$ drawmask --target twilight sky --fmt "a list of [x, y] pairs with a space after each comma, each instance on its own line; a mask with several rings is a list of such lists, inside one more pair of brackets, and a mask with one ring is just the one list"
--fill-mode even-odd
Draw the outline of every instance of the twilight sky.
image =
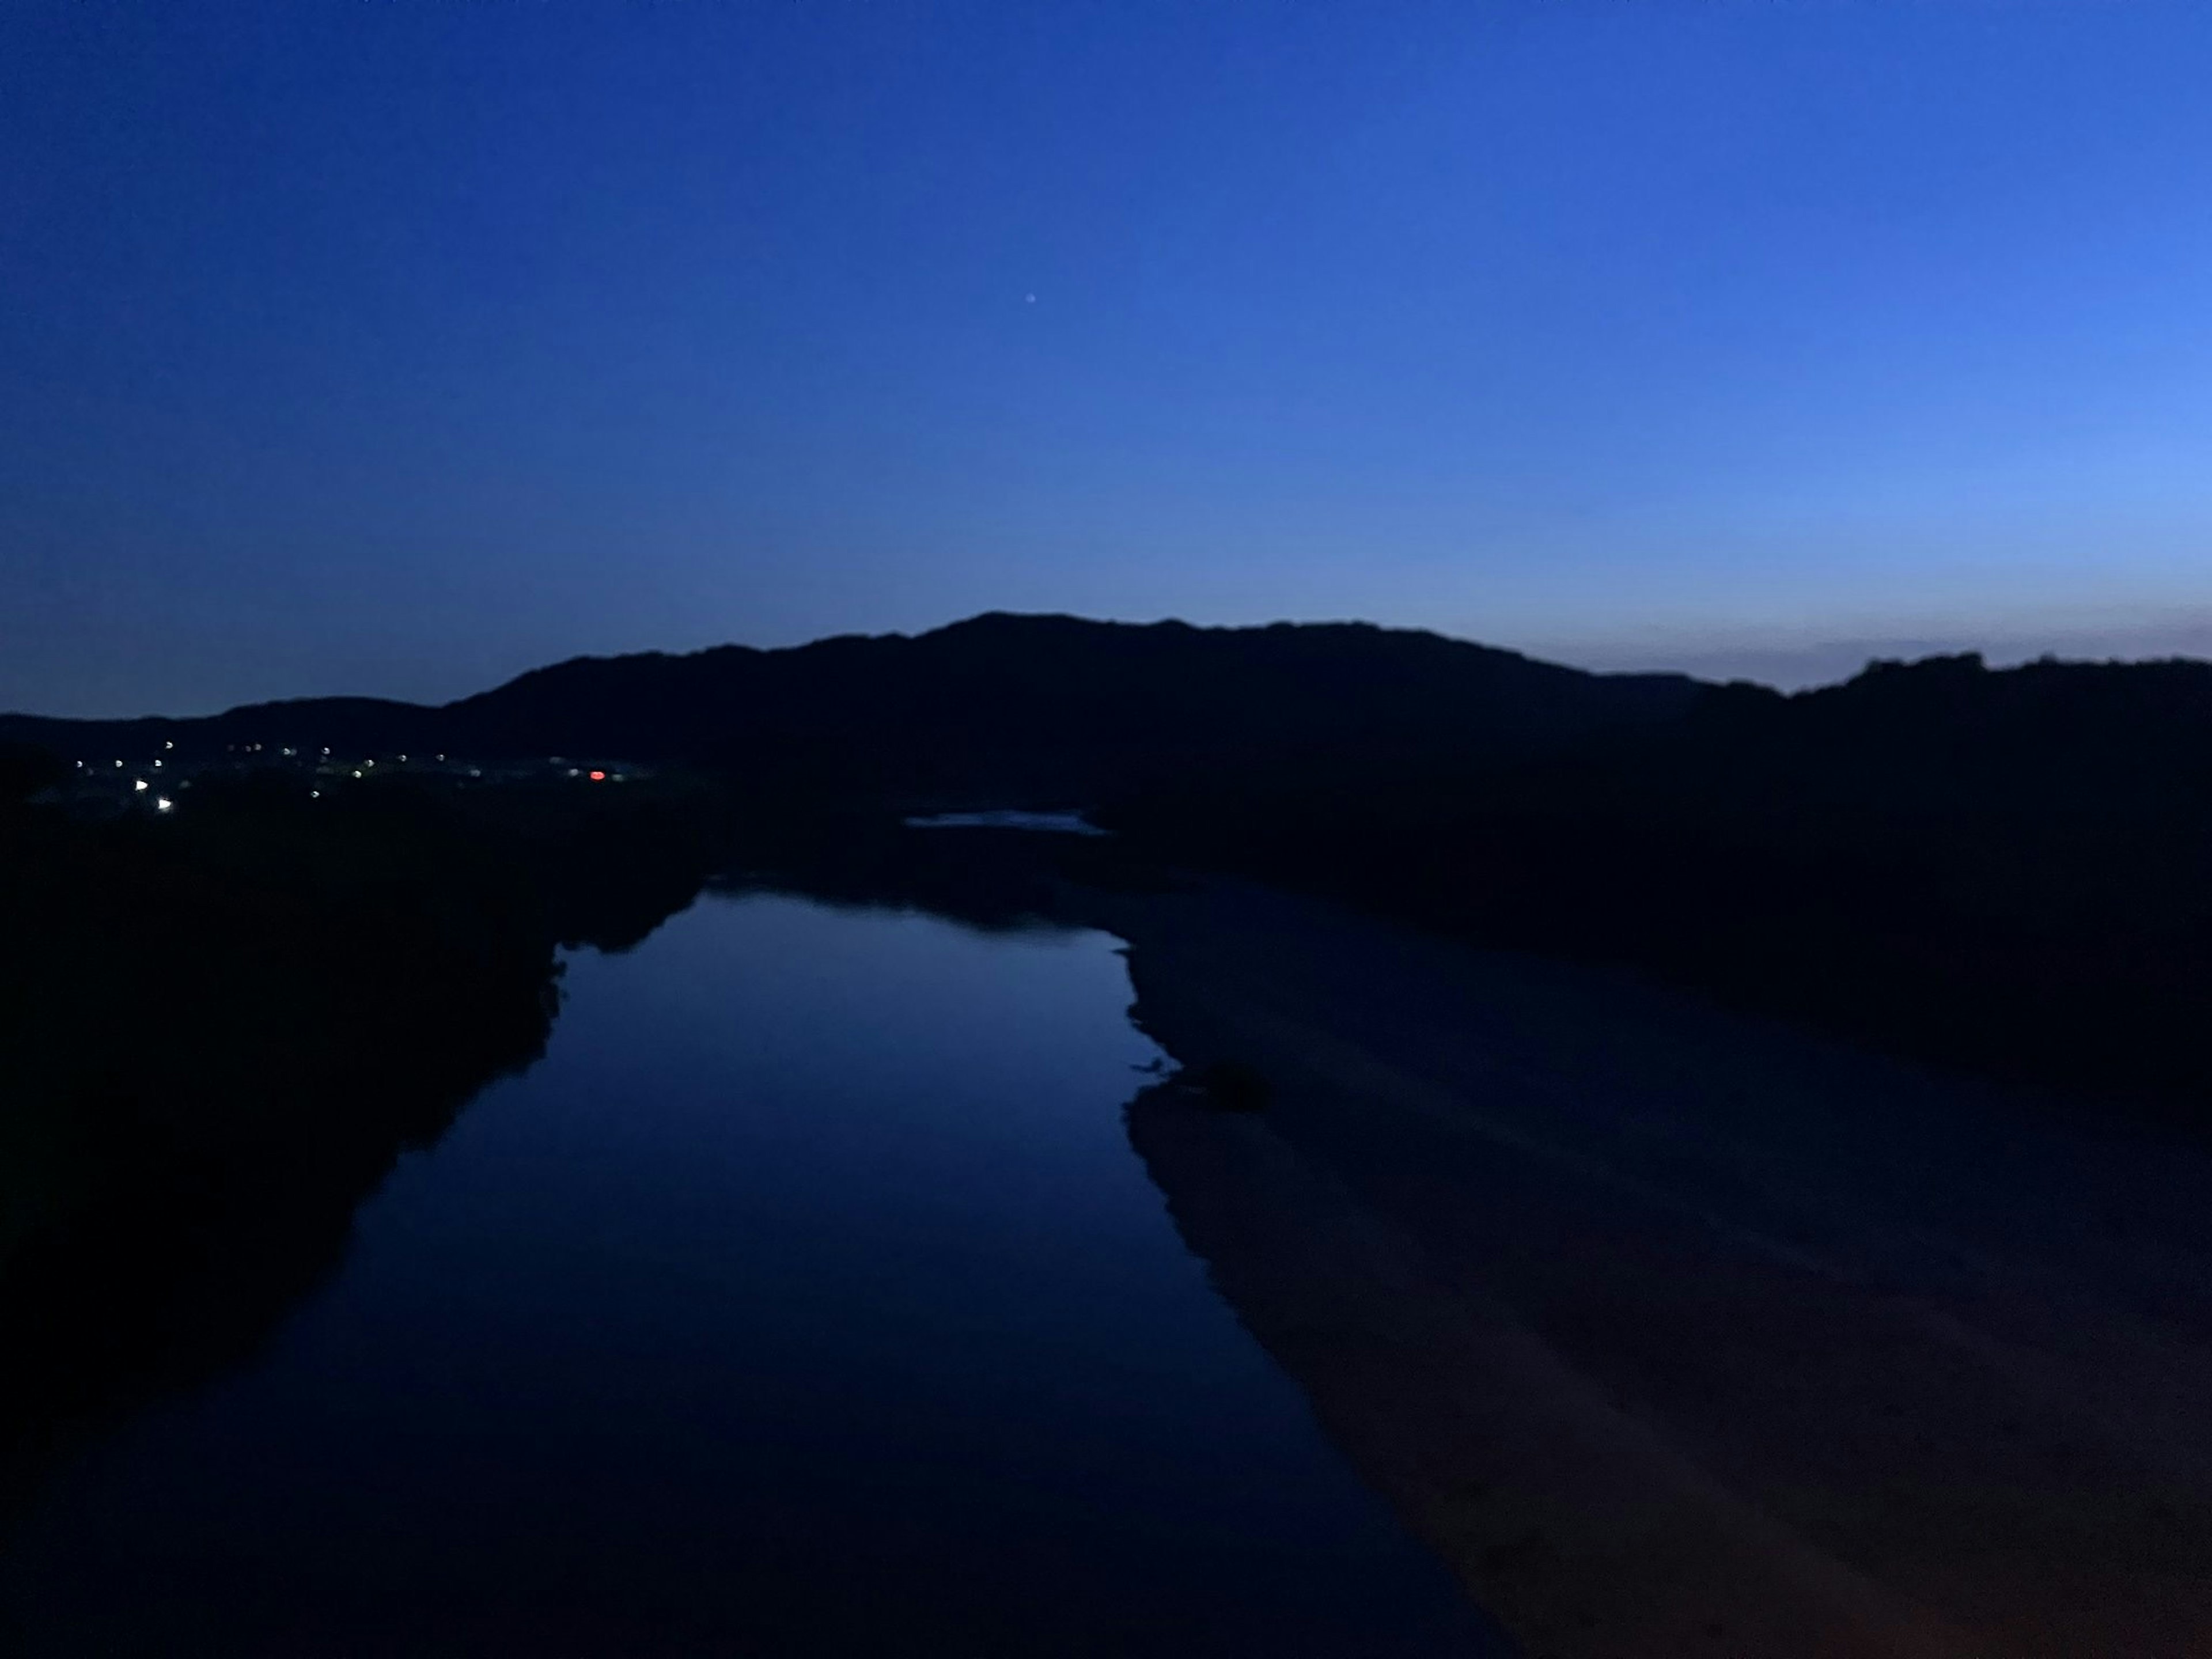
[[10, 0], [0, 35], [0, 707], [74, 714], [202, 711], [264, 696], [354, 691], [443, 700], [566, 654], [927, 627], [988, 607], [1220, 622], [1353, 616], [1439, 629], [1588, 664], [1832, 678], [1872, 651], [2212, 652], [2212, 6], [2151, 0], [1112, 0], [990, 4], [702, 0]]

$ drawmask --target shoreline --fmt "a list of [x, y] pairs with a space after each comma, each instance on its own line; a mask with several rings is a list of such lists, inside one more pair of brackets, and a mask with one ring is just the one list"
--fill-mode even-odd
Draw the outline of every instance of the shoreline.
[[1160, 1090], [1132, 1103], [1129, 1131], [1189, 1243], [1248, 1328], [1304, 1387], [1332, 1438], [1527, 1651], [1571, 1659], [1728, 1656], [2185, 1655], [2212, 1632], [2212, 1225], [2196, 1213], [2212, 1160], [2184, 1145], [2057, 1121], [2019, 1097], [1917, 1070], [1615, 977], [1425, 937], [1326, 903], [1224, 883], [1172, 895], [1071, 893], [1073, 912], [1127, 940], [1139, 1023], [1186, 1069], [1228, 1060], [1268, 1079], [1263, 1112], [1224, 1112]]

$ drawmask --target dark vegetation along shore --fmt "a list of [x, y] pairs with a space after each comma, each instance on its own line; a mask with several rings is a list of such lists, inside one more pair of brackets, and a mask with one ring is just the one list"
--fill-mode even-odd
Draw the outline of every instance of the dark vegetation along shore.
[[435, 750], [489, 757], [611, 755], [726, 779], [750, 824], [787, 841], [933, 806], [1083, 805], [1141, 858], [1239, 873], [1355, 900], [1424, 926], [1535, 951], [1607, 960], [1917, 1054], [2187, 1118], [2212, 1091], [2212, 1048], [2200, 1036], [2212, 971], [2212, 664], [2039, 664], [1993, 672], [1972, 656], [1874, 666], [1847, 684], [1795, 696], [1669, 675], [1597, 676], [1434, 635], [1347, 624], [1223, 629], [990, 615], [918, 637], [841, 638], [793, 649], [576, 659], [439, 708], [346, 698], [254, 706], [204, 720], [95, 722], [0, 719], [0, 734], [93, 763], [164, 752], [184, 763], [285, 749], [368, 757]]
[[404, 1148], [433, 1141], [483, 1084], [538, 1056], [557, 1006], [556, 943], [628, 945], [691, 897], [727, 830], [712, 793], [644, 792], [620, 800], [512, 787], [463, 798], [400, 781], [324, 799], [282, 777], [202, 776], [185, 811], [86, 821], [28, 801], [68, 770], [52, 757], [19, 749], [0, 756], [0, 1064], [9, 1085], [0, 1118], [0, 1317], [10, 1357], [0, 1376], [0, 1516], [56, 1456], [145, 1398], [196, 1382], [246, 1355], [340, 1256], [353, 1211]]
[[1790, 697], [1747, 684], [1702, 688], [1679, 719], [1599, 734], [1496, 766], [1443, 755], [1338, 775], [1273, 774], [1205, 776], [1116, 804], [1106, 817], [1152, 851], [1350, 898], [1425, 926], [1545, 953], [1611, 960], [1917, 1055], [2201, 1122], [2212, 1086], [2212, 664], [2034, 664], [2002, 672], [1960, 657], [1873, 665], [1849, 684]]

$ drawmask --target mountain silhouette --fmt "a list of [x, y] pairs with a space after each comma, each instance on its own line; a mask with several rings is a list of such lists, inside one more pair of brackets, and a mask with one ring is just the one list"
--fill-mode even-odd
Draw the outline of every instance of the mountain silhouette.
[[208, 718], [82, 721], [0, 716], [0, 738], [37, 744], [76, 758], [151, 754], [169, 742], [188, 757], [253, 743], [356, 754], [442, 750], [483, 757], [605, 755], [643, 763], [686, 763], [827, 787], [1080, 799], [1201, 769], [1448, 755], [1485, 760], [1528, 753], [1611, 727], [1667, 720], [1688, 710], [1698, 683], [1676, 675], [1597, 675], [1424, 632], [1349, 623], [1206, 629], [1174, 622], [1140, 625], [995, 612], [918, 635], [842, 636], [783, 650], [726, 646], [693, 653], [582, 658], [531, 672], [497, 688], [439, 708], [356, 697], [253, 704]]
[[[2212, 1054], [2198, 1038], [2212, 1001], [2212, 665], [2037, 663], [1997, 671], [1972, 655], [1874, 665], [1846, 684], [1796, 694], [1668, 675], [1598, 675], [1428, 633], [1350, 623], [1216, 629], [992, 613], [919, 635], [840, 636], [796, 647], [574, 659], [439, 708], [359, 698], [263, 703], [198, 720], [82, 721], [0, 717], [0, 741], [76, 758], [248, 759], [270, 749], [362, 757], [418, 751], [486, 760], [623, 760], [708, 779], [761, 847], [819, 860], [831, 842], [872, 867], [902, 813], [937, 805], [1080, 805], [1150, 866], [1211, 868], [1331, 893], [1429, 926], [1550, 953], [1601, 957], [1934, 1057], [2094, 1092], [2182, 1102], [2193, 1119], [2212, 1092]], [[574, 825], [544, 803], [518, 799], [505, 833], [556, 867]], [[657, 831], [694, 879], [702, 834]], [[632, 909], [647, 896], [599, 883]]]

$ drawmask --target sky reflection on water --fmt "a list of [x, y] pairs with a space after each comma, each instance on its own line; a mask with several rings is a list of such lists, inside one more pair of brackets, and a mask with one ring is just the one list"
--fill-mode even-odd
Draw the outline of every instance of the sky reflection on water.
[[361, 1217], [349, 1263], [251, 1370], [136, 1424], [58, 1483], [5, 1572], [27, 1653], [182, 1656], [798, 1654], [1422, 1655], [1489, 1651], [1476, 1617], [1322, 1442], [1297, 1389], [1255, 1349], [1185, 1252], [1123, 1136], [1120, 1109], [1155, 1050], [1126, 1023], [1128, 984], [1110, 939], [1095, 933], [984, 934], [934, 918], [760, 895], [704, 899], [627, 957], [578, 956], [548, 1059], [478, 1099], [439, 1147], [410, 1158]]

